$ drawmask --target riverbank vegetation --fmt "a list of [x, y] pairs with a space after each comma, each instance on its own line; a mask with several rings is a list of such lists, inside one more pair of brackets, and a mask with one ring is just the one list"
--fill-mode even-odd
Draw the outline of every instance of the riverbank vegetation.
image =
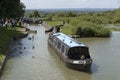
[[71, 34], [80, 35], [80, 37], [109, 37], [111, 34], [111, 30], [118, 30], [120, 29], [113, 28], [112, 29], [110, 25], [108, 27], [108, 24], [111, 24], [116, 25], [120, 24], [120, 17], [119, 19], [120, 15], [120, 10], [116, 10], [112, 11], [103, 12], [91, 13], [85, 13], [79, 14], [72, 12], [62, 13], [58, 13], [54, 14], [52, 18], [54, 19], [52, 21], [48, 21], [48, 24], [53, 25], [51, 26], [58, 25], [56, 23], [61, 21], [61, 25], [63, 21], [65, 22], [65, 26], [60, 28], [62, 29], [61, 31], [67, 34]]
[[23, 34], [24, 33], [20, 31], [24, 28], [15, 27], [13, 28], [8, 27], [10, 28], [3, 27], [1, 28], [0, 29], [0, 63], [4, 58], [4, 57], [9, 49], [9, 45], [13, 38], [15, 36]]
[[[4, 63], [4, 58], [6, 55], [8, 48], [9, 50], [9, 45], [11, 41], [11, 40], [14, 36], [23, 34], [20, 30], [19, 32], [20, 28], [16, 27], [15, 27], [15, 21], [13, 22], [14, 19], [19, 19], [24, 16], [25, 8], [24, 4], [20, 2], [22, 1], [18, 0], [1, 0], [0, 5], [0, 68], [2, 64], [3, 61]], [[14, 28], [12, 27], [7, 27], [8, 25], [9, 23], [9, 26], [12, 25], [14, 25]], [[10, 23], [14, 23], [14, 24], [12, 24]]]
[[[35, 12], [37, 12], [37, 13], [36, 16], [38, 17], [37, 15], [41, 15], [40, 16], [40, 18], [44, 18], [44, 19], [47, 23], [49, 25], [53, 26], [53, 27], [57, 25], [63, 24], [65, 25], [61, 27], [61, 31], [66, 34], [75, 35], [79, 35], [81, 37], [110, 37], [112, 29], [113, 30], [120, 30], [119, 28], [117, 29], [110, 26], [113, 25], [119, 25], [120, 23], [120, 16], [119, 12], [120, 14], [120, 9], [114, 9], [116, 10], [101, 12], [86, 12], [82, 13], [70, 11], [64, 12], [59, 12], [47, 13], [43, 14], [41, 11], [39, 14], [38, 13], [36, 10], [34, 13], [33, 11], [32, 15], [35, 15]], [[36, 17], [34, 16], [32, 16], [32, 17]]]

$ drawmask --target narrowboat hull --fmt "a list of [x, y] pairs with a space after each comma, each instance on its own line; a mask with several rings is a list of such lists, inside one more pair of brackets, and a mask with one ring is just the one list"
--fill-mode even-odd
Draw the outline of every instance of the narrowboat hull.
[[[87, 60], [84, 60], [84, 61], [86, 61], [86, 64], [83, 63], [81, 63], [81, 60], [71, 60], [71, 59], [66, 58], [66, 56], [63, 55], [60, 51], [57, 50], [57, 48], [54, 45], [52, 45], [52, 42], [48, 40], [48, 45], [57, 53], [58, 56], [60, 57], [67, 67], [71, 69], [74, 69], [74, 70], [84, 71], [84, 72], [91, 72], [91, 64], [92, 64], [92, 59], [87, 59]], [[83, 61], [83, 60], [82, 61]], [[77, 63], [76, 63], [77, 62]]]
[[66, 61], [65, 63], [68, 68], [69, 66], [69, 68], [81, 71], [87, 72], [91, 72], [91, 63], [87, 64], [83, 64], [77, 63], [78, 64], [69, 62]]

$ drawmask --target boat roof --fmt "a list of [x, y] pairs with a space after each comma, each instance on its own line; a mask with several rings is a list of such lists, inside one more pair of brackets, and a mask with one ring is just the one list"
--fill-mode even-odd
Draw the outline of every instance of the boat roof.
[[82, 43], [77, 41], [76, 41], [72, 38], [60, 32], [52, 34], [57, 37], [55, 38], [57, 38], [70, 47], [76, 47], [80, 46], [84, 47], [87, 46]]

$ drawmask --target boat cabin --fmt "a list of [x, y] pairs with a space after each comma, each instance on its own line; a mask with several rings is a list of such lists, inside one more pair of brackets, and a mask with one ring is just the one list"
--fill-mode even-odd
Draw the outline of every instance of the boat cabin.
[[72, 60], [80, 60], [89, 59], [90, 58], [89, 51], [88, 47], [82, 43], [77, 41], [70, 37], [64, 34], [59, 32], [59, 33], [50, 34], [49, 39], [51, 42], [50, 43], [56, 48], [59, 53]]

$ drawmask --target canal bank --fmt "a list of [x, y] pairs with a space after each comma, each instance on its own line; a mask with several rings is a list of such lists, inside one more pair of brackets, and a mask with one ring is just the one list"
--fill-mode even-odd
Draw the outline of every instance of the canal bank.
[[13, 40], [18, 40], [19, 39], [27, 36], [28, 34], [25, 30], [25, 28], [13, 27], [15, 28], [4, 28], [4, 27], [0, 29], [1, 30], [0, 35], [1, 40], [0, 41], [1, 44], [0, 49], [1, 47], [0, 53], [1, 57], [0, 58], [0, 75], [2, 72], [4, 67], [7, 60], [9, 56], [9, 50], [10, 52], [9, 48], [10, 46], [9, 45], [15, 41]]
[[[92, 74], [85, 73], [80, 71], [73, 70], [66, 67], [60, 59], [58, 55], [47, 45], [47, 42], [48, 34], [45, 34], [45, 30], [44, 26], [40, 25], [33, 25], [27, 27], [33, 30], [37, 30], [37, 32], [36, 34], [30, 33], [27, 37], [17, 40], [12, 44], [11, 45], [11, 50], [10, 48], [12, 54], [9, 59], [8, 59], [4, 68], [4, 70], [0, 79], [1, 80], [119, 80], [120, 78], [119, 74], [120, 74], [119, 68], [120, 66], [119, 61], [120, 51], [119, 49], [120, 45], [119, 40], [120, 42], [120, 32], [112, 32], [111, 38], [80, 38], [76, 40], [78, 40], [81, 42], [82, 42], [89, 46], [91, 57], [93, 58], [92, 73]], [[33, 38], [31, 37], [34, 36]]]

